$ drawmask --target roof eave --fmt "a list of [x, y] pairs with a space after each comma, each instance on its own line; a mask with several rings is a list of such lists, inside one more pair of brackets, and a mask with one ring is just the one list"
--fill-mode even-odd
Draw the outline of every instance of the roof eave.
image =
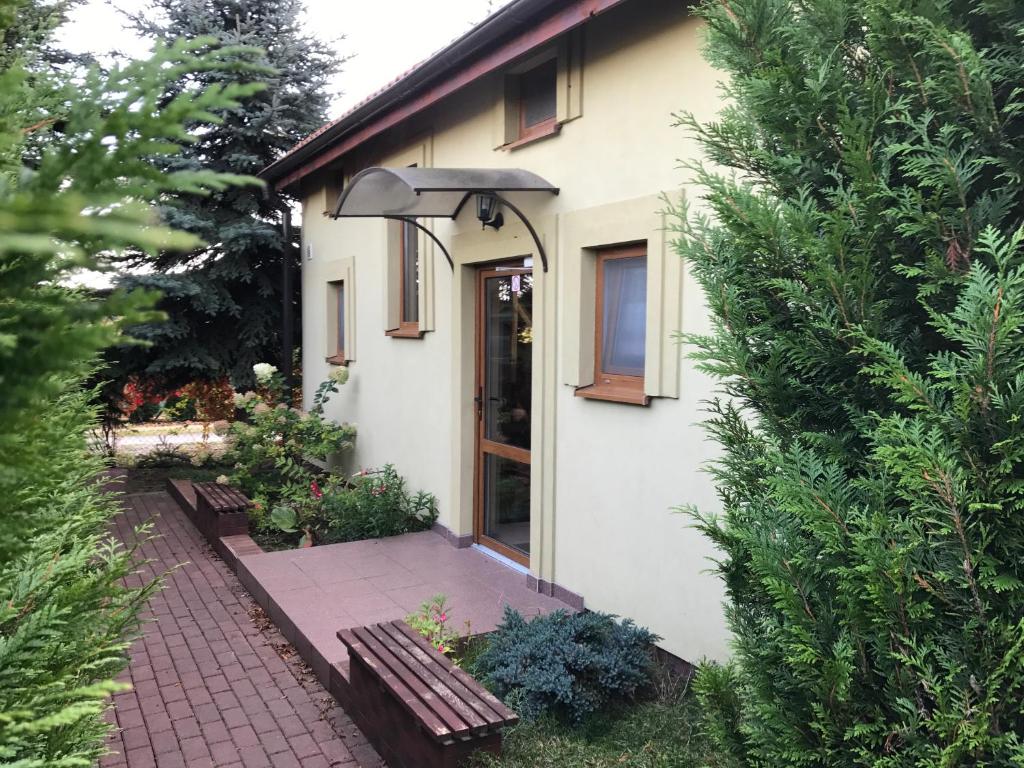
[[[457, 67], [468, 63], [485, 49], [503, 38], [512, 37], [518, 32], [525, 42], [540, 46], [552, 38], [621, 3], [626, 0], [515, 0], [503, 8], [383, 90], [341, 117], [307, 142], [300, 145], [261, 171], [259, 176], [281, 190], [299, 182], [307, 173], [299, 172], [308, 161], [364, 126], [371, 124], [421, 92], [432, 82], [452, 74]], [[460, 88], [493, 70], [502, 60], [501, 56], [489, 55], [492, 66], [482, 68]], [[543, 12], [552, 10], [558, 23], [548, 24], [543, 18]], [[522, 45], [508, 46], [510, 56], [522, 55]], [[531, 27], [540, 27], [544, 34], [530, 35]], [[451, 92], [437, 96], [442, 98]]]

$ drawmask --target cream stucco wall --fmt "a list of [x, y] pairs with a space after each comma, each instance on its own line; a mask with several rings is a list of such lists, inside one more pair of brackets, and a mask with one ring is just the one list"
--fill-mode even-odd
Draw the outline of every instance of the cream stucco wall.
[[[346, 174], [366, 165], [406, 165], [413, 156], [434, 167], [521, 167], [539, 174], [561, 188], [560, 195], [522, 194], [511, 197], [531, 217], [545, 244], [552, 268], [543, 276], [536, 258], [531, 572], [584, 596], [588, 607], [631, 617], [664, 637], [663, 647], [689, 660], [727, 655], [727, 637], [721, 611], [722, 587], [707, 571], [712, 548], [672, 507], [692, 502], [708, 510], [716, 506], [714, 490], [699, 466], [715, 453], [699, 426], [701, 400], [712, 394], [711, 384], [683, 359], [671, 336], [679, 330], [702, 332], [710, 326], [699, 288], [671, 251], [661, 224], [659, 194], [678, 195], [688, 180], [678, 161], [695, 157], [695, 145], [673, 122], [673, 113], [687, 109], [711, 119], [720, 104], [715, 74], [701, 58], [700, 28], [678, 0], [635, 1], [590, 21], [570, 42], [583, 64], [572, 75], [577, 91], [559, 135], [512, 151], [494, 149], [495, 126], [503, 123], [502, 76], [488, 76], [344, 162]], [[535, 255], [531, 239], [507, 212], [503, 230], [482, 232], [469, 209], [456, 222], [436, 221], [430, 225], [456, 258], [455, 272], [426, 243], [423, 310], [430, 313], [432, 329], [419, 340], [387, 337], [387, 223], [377, 220], [331, 220], [323, 215], [337, 180], [323, 176], [307, 187], [303, 213], [303, 313], [305, 393], [307, 401], [329, 371], [326, 282], [348, 274], [355, 351], [350, 381], [328, 406], [330, 417], [359, 424], [358, 448], [349, 459], [350, 469], [393, 462], [412, 484], [438, 495], [442, 523], [461, 535], [472, 532], [474, 452], [473, 434], [474, 266], [490, 260]], [[657, 395], [648, 408], [577, 398], [573, 392], [586, 361], [579, 323], [588, 310], [579, 259], [587, 247], [646, 238], [653, 265], [649, 286], [648, 392]]]

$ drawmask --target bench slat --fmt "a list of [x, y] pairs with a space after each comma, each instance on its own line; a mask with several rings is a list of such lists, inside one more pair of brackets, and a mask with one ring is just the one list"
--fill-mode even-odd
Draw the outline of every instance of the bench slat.
[[448, 659], [440, 654], [436, 654], [427, 641], [404, 622], [396, 621], [390, 624], [426, 652], [433, 654], [434, 661], [443, 666], [461, 682], [475, 692], [498, 715], [501, 724], [511, 724], [518, 721], [518, 715], [505, 706], [503, 702], [487, 690], [470, 675], [460, 668], [456, 666]]
[[491, 727], [505, 724], [507, 720], [505, 716], [498, 714], [488, 703], [485, 697], [479, 693], [482, 686], [475, 680], [470, 678], [471, 684], [465, 684], [451, 669], [438, 662], [437, 658], [440, 654], [431, 649], [429, 652], [413, 641], [397, 626], [397, 621], [377, 625], [444, 684], [482, 719], [486, 725]]
[[473, 733], [481, 734], [487, 731], [489, 723], [485, 720], [457, 694], [448, 683], [451, 676], [443, 673], [440, 677], [430, 668], [424, 664], [412, 653], [395, 640], [386, 630], [387, 624], [379, 624], [367, 628], [372, 635], [443, 701], [451, 708]]
[[248, 508], [251, 502], [245, 495], [233, 488], [213, 482], [205, 482], [203, 483], [194, 483], [193, 488], [198, 496], [202, 496], [211, 509], [217, 512], [242, 511]]
[[372, 634], [370, 627], [359, 627], [354, 629], [355, 634], [371, 652], [377, 655], [380, 663], [388, 668], [420, 701], [437, 715], [445, 725], [452, 737], [462, 737], [471, 733], [471, 728], [447, 702], [436, 694], [431, 688], [423, 683], [410, 669], [401, 657], [397, 656], [387, 648]]
[[381, 662], [377, 650], [363, 640], [355, 631], [343, 630], [338, 635], [360, 662], [370, 669], [391, 692], [394, 697], [404, 705], [430, 734], [439, 742], [451, 737], [451, 730], [437, 715], [420, 700], [412, 690], [386, 666]]

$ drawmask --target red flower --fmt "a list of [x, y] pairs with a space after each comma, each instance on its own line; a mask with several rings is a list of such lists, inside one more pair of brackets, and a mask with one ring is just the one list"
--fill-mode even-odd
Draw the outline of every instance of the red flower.
[[322, 499], [323, 493], [315, 480], [311, 482], [310, 487], [311, 492], [314, 498], [318, 499]]

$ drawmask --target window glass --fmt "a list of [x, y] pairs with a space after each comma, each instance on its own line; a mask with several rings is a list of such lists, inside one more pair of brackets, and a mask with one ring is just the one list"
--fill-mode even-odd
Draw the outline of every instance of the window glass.
[[345, 299], [344, 284], [341, 282], [335, 283], [337, 295], [337, 355], [344, 358], [345, 322]]
[[530, 448], [530, 418], [532, 383], [532, 298], [533, 274], [516, 274], [507, 276], [488, 277], [485, 281], [483, 364], [485, 368], [482, 414], [484, 423], [484, 435], [488, 440], [526, 449]]
[[603, 261], [603, 271], [601, 369], [606, 374], [630, 376], [643, 376], [645, 359], [646, 316], [646, 294], [647, 262], [646, 255], [622, 258], [610, 258]]
[[553, 59], [520, 76], [520, 96], [521, 124], [523, 128], [529, 128], [555, 118], [557, 102], [557, 62]]
[[401, 322], [406, 323], [418, 323], [418, 314], [419, 302], [418, 293], [419, 285], [418, 232], [415, 226], [402, 222], [402, 313]]

